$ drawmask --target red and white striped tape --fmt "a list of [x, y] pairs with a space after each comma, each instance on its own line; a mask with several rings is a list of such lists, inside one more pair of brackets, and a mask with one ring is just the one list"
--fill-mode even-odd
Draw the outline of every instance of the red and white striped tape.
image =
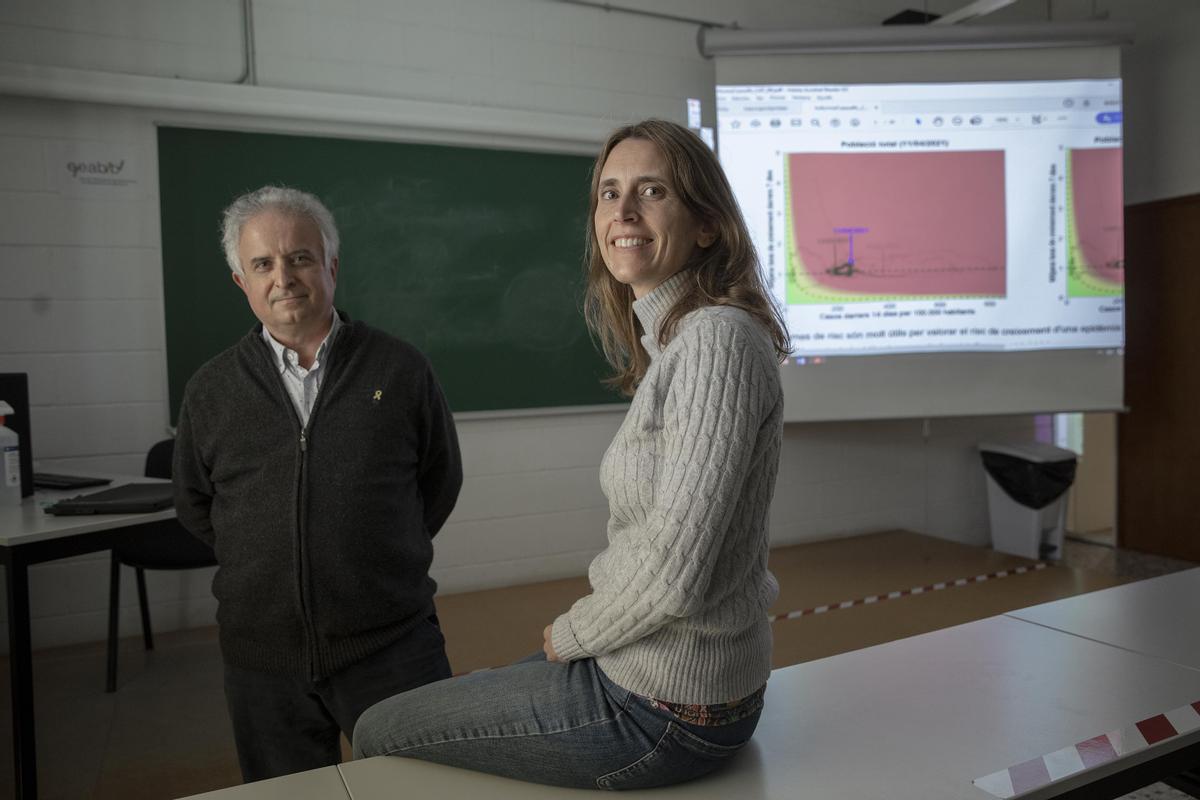
[[1200, 728], [1200, 700], [1113, 731], [974, 780], [973, 784], [998, 798], [1006, 799], [1014, 797], [1086, 770], [1095, 768], [1113, 760], [1152, 747], [1177, 736]]
[[1011, 569], [994, 572], [895, 591], [881, 595], [876, 595], [830, 604], [768, 616], [768, 621], [772, 623], [783, 620], [797, 619], [801, 617], [826, 613], [830, 611], [850, 608], [857, 606], [874, 604], [879, 602], [980, 583], [990, 580], [1047, 569], [1047, 563], [1039, 562], [1031, 566], [1021, 566]]

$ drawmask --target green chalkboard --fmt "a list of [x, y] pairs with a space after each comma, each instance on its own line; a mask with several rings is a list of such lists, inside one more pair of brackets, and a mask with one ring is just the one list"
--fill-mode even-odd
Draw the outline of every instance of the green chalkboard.
[[218, 241], [220, 211], [237, 195], [271, 182], [301, 188], [319, 195], [336, 217], [342, 240], [335, 304], [350, 315], [411, 342], [429, 356], [453, 410], [470, 411], [587, 405], [622, 402], [622, 398], [600, 384], [607, 368], [585, 329], [581, 311], [583, 281], [582, 252], [591, 159], [585, 157], [460, 147], [159, 127], [158, 134], [161, 215], [169, 387], [172, 418], [176, 417], [186, 382], [196, 368], [240, 338], [255, 321], [243, 296], [232, 281]]

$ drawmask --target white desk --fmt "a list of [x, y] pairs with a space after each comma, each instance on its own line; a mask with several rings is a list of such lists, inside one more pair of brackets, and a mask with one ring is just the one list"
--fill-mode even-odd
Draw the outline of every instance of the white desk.
[[[216, 791], [190, 796], [183, 800], [352, 800], [337, 766], [331, 766]], [[393, 786], [392, 798], [407, 796], [407, 791], [399, 791]]]
[[1200, 608], [1200, 568], [1196, 568], [1010, 612], [1009, 616], [1191, 667], [1200, 669], [1200, 632], [1195, 617]]
[[13, 724], [15, 799], [31, 800], [37, 795], [28, 572], [29, 565], [89, 552], [109, 549], [130, 528], [175, 517], [173, 509], [146, 514], [124, 514], [59, 517], [46, 514], [43, 507], [59, 499], [100, 490], [131, 482], [154, 482], [154, 479], [105, 475], [114, 479], [111, 485], [78, 490], [37, 492], [18, 507], [0, 507], [0, 559], [6, 568]]
[[[1006, 617], [996, 617], [772, 672], [763, 717], [752, 742], [726, 770], [695, 783], [627, 795], [660, 798], [820, 798], [830, 800], [885, 797], [896, 800], [996, 800], [973, 784], [973, 780], [1200, 699], [1200, 671]], [[535, 800], [567, 796], [594, 797], [594, 793], [533, 785], [406, 759], [374, 758], [339, 767], [353, 800], [392, 800], [401, 786], [410, 795]], [[1080, 788], [1098, 798], [1131, 771], [1145, 784], [1185, 768], [1171, 759], [1200, 758], [1200, 728], [1142, 751], [1023, 795], [1032, 799], [1062, 796]]]

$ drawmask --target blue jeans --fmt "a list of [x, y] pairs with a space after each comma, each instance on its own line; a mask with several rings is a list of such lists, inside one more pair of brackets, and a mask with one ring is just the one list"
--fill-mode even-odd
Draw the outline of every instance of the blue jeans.
[[396, 642], [333, 675], [314, 681], [299, 677], [272, 675], [225, 664], [225, 691], [243, 778], [246, 783], [335, 764], [341, 761], [340, 732], [350, 736], [362, 711], [380, 700], [426, 683], [450, 677], [451, 673], [436, 615], [419, 621], [415, 627]]
[[377, 703], [362, 714], [353, 735], [355, 757], [390, 755], [414, 758], [534, 782], [576, 788], [628, 789], [656, 787], [695, 779], [720, 767], [748, 741], [756, 726], [759, 714], [722, 726], [697, 726], [685, 723], [608, 679], [591, 658], [565, 664], [548, 661], [540, 654], [506, 667], [467, 675], [423, 686]]

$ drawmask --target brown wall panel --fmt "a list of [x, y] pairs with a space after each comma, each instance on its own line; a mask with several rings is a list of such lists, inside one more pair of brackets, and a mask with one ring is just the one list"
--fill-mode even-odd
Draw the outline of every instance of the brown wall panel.
[[1126, 309], [1125, 398], [1130, 412], [1120, 415], [1118, 431], [1118, 535], [1121, 547], [1200, 562], [1200, 194], [1126, 207]]

